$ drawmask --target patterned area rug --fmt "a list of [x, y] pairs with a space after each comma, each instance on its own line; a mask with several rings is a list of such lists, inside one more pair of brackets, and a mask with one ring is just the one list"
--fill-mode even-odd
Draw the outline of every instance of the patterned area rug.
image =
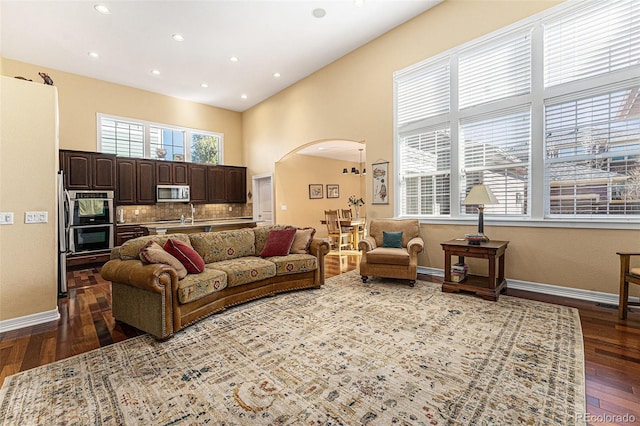
[[400, 281], [375, 279], [363, 286], [356, 271], [329, 279], [322, 289], [288, 293], [238, 306], [193, 325], [166, 342], [158, 342], [146, 335], [7, 377], [0, 393], [0, 425], [62, 424], [155, 425], [316, 425], [395, 424], [404, 425], [487, 424], [581, 424], [576, 415], [585, 412], [584, 361], [582, 334], [578, 312], [572, 308], [501, 296], [497, 304], [473, 296], [441, 293], [439, 285], [418, 281], [413, 289]]

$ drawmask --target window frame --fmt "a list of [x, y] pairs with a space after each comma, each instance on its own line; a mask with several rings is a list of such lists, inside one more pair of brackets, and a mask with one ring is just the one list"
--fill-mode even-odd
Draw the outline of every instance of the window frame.
[[[224, 165], [224, 133], [172, 125], [144, 120], [130, 118], [101, 113], [96, 113], [97, 149], [98, 152], [103, 152], [101, 132], [102, 132], [102, 120], [105, 119], [118, 121], [143, 126], [143, 157], [128, 157], [132, 158], [150, 159], [158, 161], [180, 161], [192, 163], [191, 146], [191, 136], [195, 134], [215, 137], [219, 139], [218, 148], [218, 163], [193, 163], [199, 164]], [[185, 151], [184, 160], [162, 159], [153, 156], [151, 152], [152, 145], [151, 140], [151, 128], [157, 128], [161, 132], [165, 130], [181, 132]]]
[[[504, 215], [492, 215], [485, 213], [485, 220], [493, 225], [506, 226], [624, 229], [640, 229], [640, 215], [609, 217], [574, 217], [566, 218], [546, 216], [550, 195], [546, 190], [545, 121], [545, 102], [551, 99], [574, 95], [580, 97], [594, 87], [600, 88], [622, 81], [630, 85], [635, 79], [640, 84], [640, 65], [634, 65], [627, 68], [566, 83], [545, 87], [543, 40], [545, 23], [575, 10], [579, 11], [599, 3], [590, 1], [586, 4], [569, 2], [554, 7], [403, 69], [395, 72], [393, 76], [394, 88], [394, 139], [393, 154], [395, 163], [394, 196], [394, 216], [418, 218], [424, 223], [469, 225], [477, 220], [476, 215], [465, 215], [460, 211], [462, 162], [459, 141], [461, 120], [476, 115], [529, 104], [531, 113], [529, 192], [528, 201], [530, 208], [528, 215], [511, 217]], [[400, 138], [407, 136], [407, 127], [416, 132], [427, 125], [434, 126], [445, 121], [451, 122], [451, 210], [448, 216], [407, 215], [402, 213]], [[531, 35], [531, 89], [528, 93], [462, 109], [458, 107], [458, 58], [461, 53], [509, 35], [528, 31]], [[429, 66], [448, 60], [451, 72], [451, 105], [450, 112], [439, 117], [431, 117], [423, 120], [422, 124], [406, 125], [400, 130], [397, 122], [398, 108], [397, 86], [396, 81], [401, 78], [405, 78]]]

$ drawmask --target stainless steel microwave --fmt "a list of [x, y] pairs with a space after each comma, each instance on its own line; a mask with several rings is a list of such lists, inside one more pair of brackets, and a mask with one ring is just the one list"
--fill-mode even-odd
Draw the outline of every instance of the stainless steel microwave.
[[156, 198], [157, 202], [190, 202], [190, 187], [187, 185], [157, 185], [157, 189]]

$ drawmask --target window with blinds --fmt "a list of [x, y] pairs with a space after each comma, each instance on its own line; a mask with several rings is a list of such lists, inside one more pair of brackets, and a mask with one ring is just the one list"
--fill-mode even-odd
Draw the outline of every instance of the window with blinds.
[[530, 148], [530, 112], [528, 108], [505, 111], [480, 117], [474, 117], [462, 120], [461, 124], [460, 139], [463, 172], [461, 182], [460, 206], [462, 214], [476, 214], [476, 206], [463, 206], [462, 202], [473, 186], [483, 184], [489, 186], [500, 204], [484, 206], [486, 214], [524, 215], [528, 213], [527, 207]]
[[619, 70], [640, 63], [640, 2], [632, 0], [618, 0], [593, 3], [586, 7], [560, 14], [544, 23], [544, 73], [546, 86], [552, 86]]
[[639, 96], [640, 86], [635, 86], [575, 99], [550, 99], [545, 109], [546, 181], [546, 191], [549, 197], [547, 212], [548, 216], [595, 217], [606, 215], [640, 215], [640, 101]]
[[183, 161], [213, 164], [222, 164], [223, 134], [186, 128], [174, 127], [145, 121], [129, 119], [98, 114], [98, 148], [100, 152], [116, 154], [118, 156], [164, 160]]
[[473, 186], [481, 183], [489, 186], [500, 204], [484, 207], [488, 218], [514, 217], [539, 221], [590, 220], [595, 224], [601, 221], [640, 220], [640, 2], [630, 0], [568, 2], [519, 23], [456, 48], [394, 74], [396, 140], [398, 215], [462, 218], [476, 215], [476, 207], [461, 204]]
[[459, 101], [460, 109], [520, 94], [529, 93], [531, 84], [531, 30], [527, 29], [526, 31], [513, 34], [470, 48], [459, 55]]
[[447, 125], [421, 131], [401, 139], [400, 143], [401, 171], [401, 202], [403, 212], [408, 215], [450, 215], [450, 183], [451, 161], [451, 146], [450, 129]]
[[396, 86], [398, 103], [397, 123], [399, 127], [441, 114], [449, 112], [450, 104], [450, 73], [448, 60], [416, 70], [403, 78], [397, 79]]
[[144, 158], [144, 126], [138, 123], [103, 117], [100, 120], [100, 144], [101, 152], [110, 153], [122, 156], [140, 158]]

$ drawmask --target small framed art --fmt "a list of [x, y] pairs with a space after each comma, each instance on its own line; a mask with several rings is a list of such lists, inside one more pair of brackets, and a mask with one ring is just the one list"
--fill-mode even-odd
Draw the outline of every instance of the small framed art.
[[372, 204], [389, 204], [388, 175], [388, 162], [381, 162], [372, 164], [373, 171], [372, 175], [373, 183], [372, 187], [373, 189], [373, 200]]
[[309, 184], [309, 198], [312, 199], [322, 199], [323, 197], [323, 185], [321, 184]]
[[337, 184], [327, 184], [326, 187], [326, 198], [339, 198], [339, 185]]

